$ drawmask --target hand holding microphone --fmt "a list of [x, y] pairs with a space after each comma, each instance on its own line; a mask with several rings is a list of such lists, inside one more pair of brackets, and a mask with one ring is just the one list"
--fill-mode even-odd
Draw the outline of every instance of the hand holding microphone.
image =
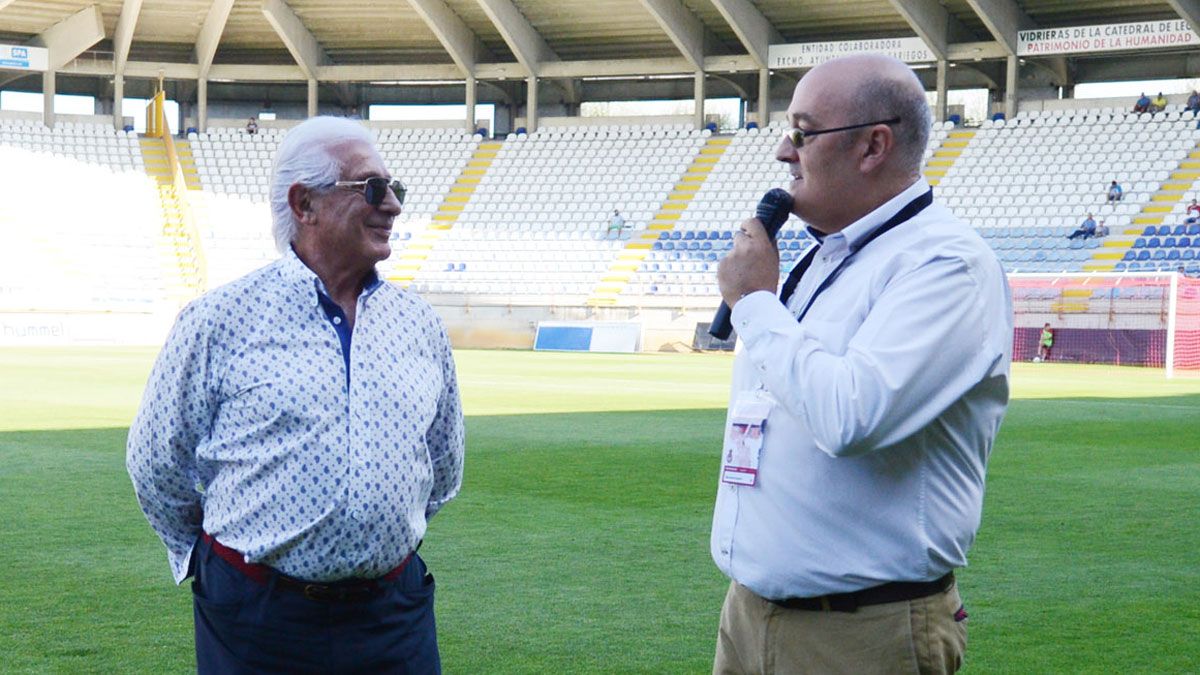
[[746, 294], [760, 290], [766, 290], [774, 293], [778, 285], [779, 271], [779, 260], [775, 236], [787, 219], [792, 207], [792, 197], [784, 190], [777, 188], [766, 193], [757, 206], [755, 217], [743, 222], [734, 240], [734, 247], [721, 262], [718, 268], [718, 282], [724, 300], [715, 315], [709, 330], [710, 334], [719, 339], [727, 339], [732, 331], [730, 307]]

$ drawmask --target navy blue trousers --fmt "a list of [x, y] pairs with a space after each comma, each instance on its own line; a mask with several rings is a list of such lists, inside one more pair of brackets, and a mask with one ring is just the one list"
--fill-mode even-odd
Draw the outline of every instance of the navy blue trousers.
[[199, 674], [274, 673], [399, 673], [421, 675], [441, 673], [434, 615], [434, 579], [416, 553], [398, 579], [383, 583], [379, 595], [364, 601], [324, 602], [310, 600], [298, 592], [252, 581], [213, 552], [209, 544], [201, 541], [195, 551], [193, 590], [197, 665]]

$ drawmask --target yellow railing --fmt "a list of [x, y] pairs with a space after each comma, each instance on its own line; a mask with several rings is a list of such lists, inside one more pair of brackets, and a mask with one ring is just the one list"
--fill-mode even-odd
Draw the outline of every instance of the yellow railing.
[[202, 291], [207, 287], [206, 273], [207, 267], [195, 218], [188, 202], [188, 189], [183, 171], [165, 115], [165, 92], [160, 89], [155, 95], [147, 107], [147, 135], [159, 137], [165, 146], [171, 178], [171, 184], [180, 217], [179, 232], [189, 243], [194, 257], [194, 273], [199, 286], [197, 290]]

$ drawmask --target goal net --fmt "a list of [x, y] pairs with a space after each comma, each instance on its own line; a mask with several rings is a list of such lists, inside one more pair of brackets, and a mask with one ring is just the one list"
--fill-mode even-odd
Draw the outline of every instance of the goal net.
[[1038, 357], [1042, 330], [1048, 323], [1053, 334], [1053, 343], [1045, 357], [1047, 361], [1128, 365], [1165, 368], [1168, 376], [1183, 374], [1200, 374], [1200, 280], [1173, 273], [1118, 274], [1112, 273], [1085, 274], [1009, 274], [1009, 282], [1013, 292], [1014, 314], [1014, 360], [1030, 361]]

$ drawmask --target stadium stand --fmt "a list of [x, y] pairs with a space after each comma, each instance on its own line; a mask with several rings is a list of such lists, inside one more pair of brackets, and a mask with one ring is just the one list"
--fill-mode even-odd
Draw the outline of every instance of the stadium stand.
[[416, 279], [416, 289], [433, 293], [467, 292], [525, 297], [587, 296], [607, 265], [625, 245], [623, 240], [606, 239], [608, 218], [614, 208], [621, 209], [633, 234], [643, 232], [701, 146], [708, 133], [685, 128], [657, 126], [619, 128], [602, 125], [598, 128], [548, 127], [527, 136], [518, 133], [505, 142], [451, 229], [434, 247]]
[[[1157, 116], [1128, 114], [1112, 109], [1081, 109], [1045, 115], [1024, 112], [1011, 121], [985, 122], [955, 164], [948, 171], [939, 189], [943, 198], [988, 239], [1010, 272], [1048, 272], [1085, 271], [1087, 263], [1125, 256], [1123, 249], [1136, 242], [1125, 237], [1141, 212], [1161, 198], [1179, 200], [1182, 196], [1163, 187], [1196, 145], [1195, 122], [1174, 111]], [[1108, 240], [1067, 241], [1066, 237], [1090, 211], [1114, 233]], [[1104, 188], [1116, 176], [1130, 186], [1123, 201], [1113, 204], [1104, 202]]]
[[[105, 126], [67, 122], [48, 130], [40, 121], [0, 119], [0, 179], [5, 187], [5, 197], [0, 202], [0, 229], [5, 243], [0, 248], [0, 310], [147, 312], [162, 304], [171, 281], [168, 255], [161, 238], [161, 221], [154, 183], [144, 172], [137, 137]], [[107, 203], [122, 203], [122, 209], [94, 208]]]

